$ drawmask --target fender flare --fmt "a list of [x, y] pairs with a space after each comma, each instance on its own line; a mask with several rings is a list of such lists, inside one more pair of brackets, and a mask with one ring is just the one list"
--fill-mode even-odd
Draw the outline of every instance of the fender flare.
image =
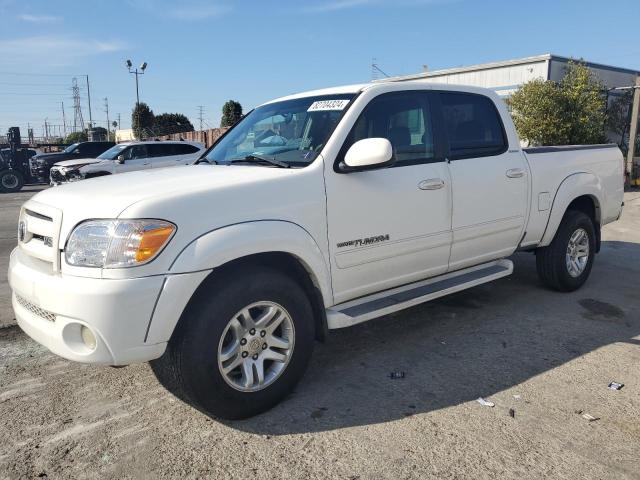
[[320, 291], [325, 305], [331, 305], [333, 300], [330, 271], [321, 249], [308, 231], [296, 223], [280, 220], [258, 220], [229, 225], [209, 232], [195, 239], [180, 252], [169, 268], [169, 274], [176, 274], [213, 269], [234, 260], [256, 254], [278, 252], [293, 255], [302, 265], [310, 276], [311, 280]]
[[569, 175], [561, 182], [555, 194], [546, 228], [539, 246], [541, 247], [548, 246], [552, 241], [558, 229], [568, 207], [576, 198], [584, 196], [591, 197], [594, 202], [596, 211], [596, 221], [600, 221], [598, 215], [604, 194], [602, 186], [597, 176], [589, 172], [580, 172]]

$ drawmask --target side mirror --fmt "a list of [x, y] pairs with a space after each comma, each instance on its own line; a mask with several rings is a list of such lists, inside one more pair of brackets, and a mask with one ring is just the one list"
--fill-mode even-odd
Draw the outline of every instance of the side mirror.
[[392, 146], [389, 140], [385, 138], [368, 138], [356, 142], [351, 146], [345, 155], [344, 164], [347, 167], [343, 169], [346, 172], [352, 171], [367, 170], [386, 167], [394, 163]]
[[116, 158], [116, 163], [121, 164], [123, 164], [125, 159], [124, 156], [125, 155], [118, 155]]

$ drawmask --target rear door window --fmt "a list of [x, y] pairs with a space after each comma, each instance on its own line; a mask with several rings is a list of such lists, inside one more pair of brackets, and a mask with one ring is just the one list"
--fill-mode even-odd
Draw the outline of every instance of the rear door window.
[[498, 112], [492, 100], [482, 95], [456, 92], [439, 92], [440, 100], [445, 127], [449, 143], [451, 160], [498, 155], [507, 151], [507, 143], [503, 125]]
[[149, 157], [162, 157], [174, 155], [176, 154], [172, 144], [154, 143], [147, 146]]

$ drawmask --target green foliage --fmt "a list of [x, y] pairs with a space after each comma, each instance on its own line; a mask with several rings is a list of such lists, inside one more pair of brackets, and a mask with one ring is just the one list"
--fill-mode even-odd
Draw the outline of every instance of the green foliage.
[[91, 130], [93, 130], [92, 137], [93, 141], [102, 141], [102, 140], [106, 141], [107, 139], [108, 133], [106, 128], [102, 127], [95, 127]]
[[233, 100], [229, 100], [223, 105], [222, 112], [223, 113], [220, 126], [223, 127], [229, 127], [235, 124], [241, 119], [242, 115], [242, 107], [240, 103]]
[[79, 131], [77, 132], [73, 132], [67, 135], [63, 142], [66, 144], [70, 144], [88, 141], [88, 137], [86, 131]]
[[534, 145], [602, 144], [606, 139], [604, 130], [606, 117], [605, 98], [602, 85], [591, 73], [585, 65], [571, 62], [567, 68], [565, 76], [559, 83], [537, 79], [527, 83], [514, 93], [508, 101], [518, 133], [522, 139]]
[[154, 127], [154, 131], [155, 135], [165, 135], [193, 131], [194, 127], [185, 115], [177, 113], [165, 113], [155, 116]]
[[132, 125], [136, 138], [141, 139], [151, 134], [153, 128], [155, 117], [153, 112], [146, 103], [141, 102], [135, 106], [132, 112]]

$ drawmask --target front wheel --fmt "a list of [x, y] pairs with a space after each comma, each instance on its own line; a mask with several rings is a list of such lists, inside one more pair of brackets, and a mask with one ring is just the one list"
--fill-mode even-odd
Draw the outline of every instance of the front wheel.
[[0, 191], [7, 193], [12, 193], [17, 192], [22, 189], [24, 183], [24, 179], [22, 175], [19, 171], [12, 169], [0, 172]]
[[282, 273], [266, 268], [244, 268], [223, 278], [209, 282], [200, 289], [185, 311], [163, 357], [152, 362], [152, 369], [161, 383], [180, 398], [213, 416], [228, 419], [245, 418], [266, 411], [289, 394], [306, 369], [314, 344], [314, 326], [312, 309], [304, 292], [298, 284]]
[[595, 254], [595, 229], [591, 218], [582, 212], [570, 210], [565, 215], [551, 244], [536, 251], [536, 262], [538, 274], [544, 284], [556, 290], [566, 292], [577, 290], [586, 282], [591, 270]]

